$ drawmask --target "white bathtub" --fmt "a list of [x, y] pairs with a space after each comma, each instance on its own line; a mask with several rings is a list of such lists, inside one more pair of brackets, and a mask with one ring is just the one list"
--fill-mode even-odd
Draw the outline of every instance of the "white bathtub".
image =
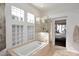
[[8, 53], [15, 56], [30, 56], [38, 51], [43, 48], [48, 44], [43, 42], [37, 41], [33, 41], [35, 42], [32, 42], [28, 44], [23, 45], [19, 47], [8, 50]]

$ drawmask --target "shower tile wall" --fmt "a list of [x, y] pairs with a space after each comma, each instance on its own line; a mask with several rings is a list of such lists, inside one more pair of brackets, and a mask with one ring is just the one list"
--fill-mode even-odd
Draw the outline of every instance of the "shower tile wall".
[[3, 8], [5, 8], [3, 3], [0, 3], [0, 51], [6, 48], [6, 44], [5, 35], [5, 24], [4, 11], [5, 9]]

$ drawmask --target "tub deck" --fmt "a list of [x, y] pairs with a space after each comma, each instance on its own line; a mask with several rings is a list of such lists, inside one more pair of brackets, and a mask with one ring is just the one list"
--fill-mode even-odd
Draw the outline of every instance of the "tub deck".
[[32, 42], [28, 44], [23, 45], [12, 49], [9, 49], [8, 52], [10, 54], [13, 56], [43, 56], [47, 55], [50, 50], [50, 45], [47, 43], [45, 42], [35, 41], [33, 42]]

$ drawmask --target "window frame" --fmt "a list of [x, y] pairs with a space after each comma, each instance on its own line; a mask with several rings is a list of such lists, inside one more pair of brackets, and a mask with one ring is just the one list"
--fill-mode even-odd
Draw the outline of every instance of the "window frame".
[[24, 10], [20, 8], [14, 7], [16, 6], [11, 6], [11, 11], [12, 19], [19, 20], [20, 21], [24, 21], [24, 15], [25, 17], [24, 13]]
[[[29, 12], [27, 14], [27, 23], [31, 24], [35, 24], [35, 15]], [[31, 17], [33, 18], [30, 18]]]

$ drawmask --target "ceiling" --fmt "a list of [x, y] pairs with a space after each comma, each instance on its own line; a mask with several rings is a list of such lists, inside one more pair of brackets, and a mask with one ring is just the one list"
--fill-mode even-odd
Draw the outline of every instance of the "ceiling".
[[41, 11], [45, 11], [56, 10], [63, 9], [61, 10], [65, 9], [63, 10], [67, 9], [70, 9], [75, 8], [79, 9], [79, 3], [32, 3], [33, 7], [34, 6]]
[[50, 7], [55, 5], [57, 4], [47, 3], [32, 3], [32, 5], [39, 9], [39, 10], [44, 11], [48, 10], [50, 8], [52, 8]]

